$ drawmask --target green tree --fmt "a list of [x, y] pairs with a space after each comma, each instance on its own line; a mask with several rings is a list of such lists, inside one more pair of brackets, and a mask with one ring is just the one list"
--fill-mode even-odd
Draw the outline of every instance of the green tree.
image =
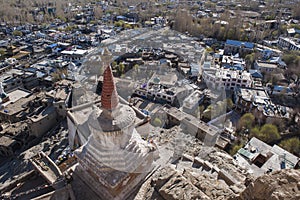
[[131, 29], [133, 27], [129, 24], [125, 24], [122, 26], [126, 29]]
[[14, 30], [12, 34], [15, 36], [22, 36], [24, 34], [22, 32], [18, 30]]
[[228, 111], [232, 109], [234, 105], [232, 99], [228, 98], [224, 101], [226, 101], [227, 108], [227, 112]]
[[280, 135], [278, 131], [277, 126], [276, 126], [272, 124], [265, 124], [261, 127], [260, 132], [260, 138], [258, 138], [264, 141], [264, 142], [271, 143], [276, 141], [280, 139]]
[[204, 111], [202, 116], [207, 119], [210, 120], [211, 118], [213, 107], [212, 105], [209, 105]]
[[246, 54], [245, 59], [247, 66], [250, 66], [251, 67], [255, 59], [255, 53], [252, 53], [247, 55]]
[[231, 156], [232, 155], [233, 155], [237, 153], [239, 149], [240, 149], [244, 146], [243, 145], [241, 142], [240, 144], [236, 144], [231, 148], [229, 152]]
[[255, 127], [251, 129], [250, 133], [250, 137], [253, 137], [260, 138], [261, 136], [259, 127]]
[[161, 119], [160, 119], [156, 117], [153, 121], [152, 124], [153, 126], [160, 127], [162, 126], [162, 122]]
[[111, 65], [113, 70], [114, 69], [115, 69], [117, 65], [117, 62], [115, 61], [113, 61]]
[[251, 129], [253, 126], [255, 119], [254, 115], [251, 113], [247, 113], [245, 114], [240, 118], [239, 122], [239, 126], [240, 128], [245, 127], [243, 128]]
[[122, 27], [124, 23], [124, 22], [120, 20], [120, 21], [115, 22], [114, 25], [114, 26], [118, 27]]
[[293, 64], [294, 63], [298, 63], [298, 62], [300, 59], [300, 54], [298, 52], [292, 51], [291, 52], [284, 54], [282, 59], [284, 60], [287, 65]]
[[299, 155], [300, 155], [300, 142], [299, 138], [295, 137], [289, 139], [287, 139], [280, 142], [279, 146], [280, 146], [286, 150], [294, 154]]
[[136, 64], [133, 66], [134, 71], [138, 72], [139, 70], [139, 66], [140, 65]]
[[125, 70], [125, 65], [122, 63], [120, 63], [118, 69], [118, 70], [121, 75], [124, 74]]
[[204, 105], [200, 105], [199, 108], [199, 114], [200, 120], [202, 118], [204, 109], [205, 109]]
[[4, 55], [5, 53], [6, 55], [6, 51], [4, 49], [0, 48], [0, 57]]

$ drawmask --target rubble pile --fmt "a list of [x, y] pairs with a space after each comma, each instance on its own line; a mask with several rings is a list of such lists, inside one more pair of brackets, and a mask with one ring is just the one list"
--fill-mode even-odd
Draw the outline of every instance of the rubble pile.
[[282, 170], [274, 172], [270, 174], [266, 174], [258, 178], [253, 182], [249, 184], [245, 190], [237, 197], [231, 200], [245, 200], [243, 199], [252, 200], [262, 200], [266, 199], [271, 200], [276, 200], [280, 199], [289, 200], [293, 200], [300, 199], [300, 170], [289, 169], [291, 170]]
[[[226, 199], [235, 198], [246, 188], [245, 183], [252, 178], [250, 174], [248, 174], [242, 169], [238, 167], [233, 158], [221, 150], [210, 146], [203, 146], [201, 141], [194, 138], [181, 132], [180, 128], [173, 128], [171, 129], [162, 131], [156, 130], [159, 134], [152, 138], [156, 141], [159, 148], [161, 157], [167, 157], [167, 153], [169, 154], [170, 160], [167, 164], [161, 165], [155, 173], [146, 181], [142, 187], [143, 189], [138, 192], [138, 196], [144, 199], [158, 199], [162, 200], [177, 199]], [[168, 151], [163, 150], [168, 149]]]

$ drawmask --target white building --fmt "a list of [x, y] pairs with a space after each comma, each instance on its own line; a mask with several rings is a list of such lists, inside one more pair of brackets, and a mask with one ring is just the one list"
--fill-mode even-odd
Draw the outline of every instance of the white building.
[[65, 50], [61, 52], [63, 59], [69, 61], [77, 60], [79, 61], [83, 59], [88, 53], [88, 50], [74, 49], [76, 50]]
[[288, 48], [290, 50], [300, 51], [300, 39], [289, 37], [291, 38], [283, 37], [279, 37], [278, 44], [281, 48]]
[[236, 88], [237, 87], [251, 87], [253, 82], [252, 78], [250, 73], [246, 71], [230, 69], [220, 68], [210, 68], [212, 69], [207, 69], [203, 71], [202, 77], [205, 82], [209, 88], [210, 89], [214, 89], [221, 90], [228, 89], [232, 90]]
[[260, 70], [260, 72], [265, 73], [276, 71], [278, 71], [278, 65], [274, 63], [269, 62], [265, 62], [257, 60], [256, 60], [254, 64], [254, 68], [258, 70]]

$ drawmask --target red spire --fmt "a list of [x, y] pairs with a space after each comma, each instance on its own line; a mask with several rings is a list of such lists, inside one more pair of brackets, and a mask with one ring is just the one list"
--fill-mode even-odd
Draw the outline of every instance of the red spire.
[[111, 110], [115, 109], [118, 105], [119, 101], [117, 92], [113, 77], [112, 71], [110, 66], [107, 66], [103, 74], [103, 84], [101, 96], [101, 100], [102, 108], [109, 110]]

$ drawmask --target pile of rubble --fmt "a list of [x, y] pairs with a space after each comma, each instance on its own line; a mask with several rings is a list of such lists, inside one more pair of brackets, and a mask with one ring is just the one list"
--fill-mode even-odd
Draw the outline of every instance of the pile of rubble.
[[252, 200], [262, 200], [266, 199], [271, 200], [277, 200], [281, 199], [288, 200], [296, 200], [300, 199], [300, 170], [288, 169], [290, 170], [282, 170], [274, 172], [270, 174], [266, 174], [258, 178], [253, 182], [249, 184], [245, 190], [237, 197], [231, 200], [245, 200], [243, 199]]
[[156, 135], [151, 137], [156, 143], [160, 152], [160, 159], [168, 156], [165, 154], [169, 154], [170, 159], [165, 165], [161, 165], [151, 177], [143, 184], [136, 197], [144, 199], [159, 199], [163, 200], [184, 199], [222, 199], [237, 198], [238, 196], [246, 187], [247, 180], [252, 179], [252, 177], [245, 171], [237, 166], [234, 159], [226, 153], [214, 147], [207, 146], [203, 146], [202, 142], [192, 137], [181, 132], [181, 130], [177, 127], [168, 130], [164, 129], [156, 130]]

